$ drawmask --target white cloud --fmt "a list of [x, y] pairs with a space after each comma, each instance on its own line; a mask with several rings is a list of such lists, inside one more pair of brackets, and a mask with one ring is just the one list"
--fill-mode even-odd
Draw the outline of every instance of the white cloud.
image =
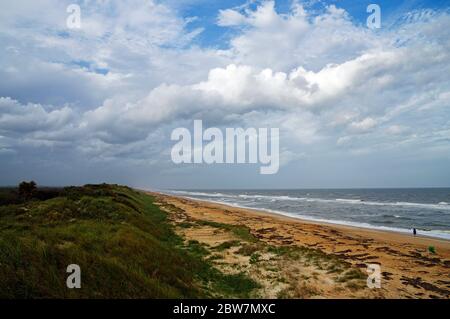
[[218, 20], [217, 22], [219, 26], [224, 26], [222, 27], [231, 26], [236, 26], [244, 24], [246, 20], [246, 17], [240, 13], [234, 10], [230, 9], [226, 9], [224, 10], [220, 10], [219, 13]]
[[264, 1], [256, 10], [244, 9], [242, 13], [234, 10], [221, 11], [219, 18], [219, 24], [224, 21], [242, 26], [242, 33], [231, 40], [231, 49], [237, 62], [244, 64], [248, 64], [264, 68], [271, 68], [277, 71], [288, 71], [300, 65], [307, 69], [318, 70], [330, 63], [340, 63], [357, 57], [366, 50], [388, 45], [388, 40], [378, 37], [367, 29], [356, 26], [352, 23], [344, 10], [329, 6], [323, 15], [311, 16], [300, 4], [294, 2], [291, 11], [287, 14], [278, 14], [275, 10], [274, 1]]
[[219, 11], [217, 22], [222, 27], [233, 27], [234, 32], [227, 49], [201, 48], [192, 42], [201, 30], [187, 31], [186, 25], [193, 19], [183, 19], [167, 6], [158, 2], [137, 0], [130, 2], [87, 2], [83, 13], [83, 28], [79, 32], [67, 30], [64, 25], [66, 14], [64, 5], [49, 0], [40, 5], [48, 8], [48, 15], [41, 15], [42, 7], [18, 1], [16, 5], [8, 4], [9, 15], [0, 12], [0, 38], [5, 44], [0, 51], [0, 75], [8, 80], [0, 83], [0, 134], [8, 138], [0, 147], [7, 151], [32, 147], [71, 145], [82, 154], [100, 159], [124, 158], [140, 161], [151, 156], [154, 161], [168, 146], [171, 127], [190, 125], [193, 119], [203, 119], [204, 123], [216, 126], [278, 126], [282, 135], [283, 163], [305, 158], [312, 154], [332, 154], [349, 151], [360, 155], [382, 150], [392, 150], [393, 145], [419, 152], [418, 144], [443, 154], [448, 140], [450, 93], [450, 39], [447, 31], [450, 27], [450, 15], [437, 13], [418, 14], [392, 29], [375, 33], [353, 22], [344, 10], [331, 6], [319, 14], [313, 14], [295, 2], [288, 13], [278, 14], [272, 1], [263, 2], [254, 9], [247, 6]]
[[[27, 102], [57, 104], [68, 102], [90, 107], [98, 106], [106, 99], [118, 95], [127, 95], [134, 99], [133, 94], [144, 96], [150, 89], [164, 83], [187, 83], [200, 80], [208, 71], [208, 67], [222, 66], [225, 57], [211, 50], [198, 48], [191, 43], [202, 29], [187, 30], [186, 26], [190, 20], [181, 18], [169, 7], [158, 2], [145, 0], [125, 1], [87, 1], [81, 4], [82, 25], [80, 29], [72, 30], [67, 28], [65, 22], [68, 15], [65, 8], [72, 2], [49, 0], [39, 3], [19, 0], [13, 4], [5, 4], [0, 13], [0, 40], [5, 48], [0, 50], [2, 76], [11, 80], [0, 82], [0, 96], [7, 96]], [[68, 101], [62, 101], [57, 92], [67, 97]]]
[[42, 105], [29, 103], [25, 105], [20, 104], [18, 101], [7, 98], [0, 97], [0, 131], [19, 133], [24, 133], [42, 130], [46, 130], [50, 131], [59, 129], [72, 121], [75, 117], [74, 113], [70, 108], [66, 107], [54, 110], [46, 110]]
[[352, 129], [358, 132], [366, 132], [375, 127], [377, 124], [376, 120], [375, 120], [372, 118], [368, 117], [358, 122], [352, 122], [350, 125], [351, 129]]
[[396, 124], [389, 126], [386, 130], [387, 133], [390, 134], [400, 134], [404, 133], [407, 129], [405, 126], [399, 125], [394, 125]]

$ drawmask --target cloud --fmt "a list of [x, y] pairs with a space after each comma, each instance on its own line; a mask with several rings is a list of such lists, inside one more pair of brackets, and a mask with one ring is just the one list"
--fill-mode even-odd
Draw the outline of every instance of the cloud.
[[72, 121], [75, 117], [74, 112], [68, 107], [52, 110], [46, 110], [42, 105], [29, 103], [25, 105], [20, 104], [18, 101], [1, 97], [0, 100], [0, 131], [3, 131], [3, 134], [28, 133], [38, 131], [50, 131], [60, 129]]
[[369, 117], [368, 117], [358, 122], [352, 122], [350, 125], [350, 127], [356, 131], [361, 132], [366, 132], [375, 127], [377, 124], [376, 120], [373, 119]]
[[246, 21], [246, 17], [242, 14], [234, 10], [230, 9], [226, 9], [224, 10], [220, 10], [219, 12], [217, 24], [220, 26], [224, 27], [233, 26], [238, 26], [244, 24]]
[[87, 1], [81, 4], [81, 29], [68, 29], [65, 23], [68, 16], [66, 8], [72, 1], [45, 1], [39, 4], [20, 0], [13, 4], [5, 4], [0, 13], [0, 40], [3, 44], [0, 53], [1, 76], [10, 80], [0, 82], [0, 96], [10, 96], [23, 102], [51, 104], [75, 103], [87, 109], [100, 105], [103, 101], [116, 95], [144, 95], [152, 88], [164, 82], [173, 83], [183, 83], [198, 80], [207, 73], [207, 67], [221, 65], [224, 58], [212, 51], [193, 46], [192, 42], [202, 29], [187, 30], [186, 26], [189, 20], [180, 17], [170, 8], [163, 4], [146, 0], [124, 1]]
[[386, 39], [378, 37], [368, 29], [354, 25], [345, 10], [339, 9], [332, 5], [328, 6], [322, 14], [316, 15], [305, 10], [303, 6], [294, 1], [290, 13], [280, 14], [275, 11], [275, 1], [265, 1], [254, 10], [246, 8], [240, 11], [232, 10], [220, 11], [218, 20], [220, 25], [230, 24], [241, 28], [241, 33], [232, 39], [230, 44], [236, 60], [240, 63], [253, 65], [263, 68], [271, 68], [277, 71], [288, 71], [301, 65], [306, 69], [318, 70], [331, 63], [341, 63], [357, 57], [366, 50], [387, 45], [389, 43]]
[[[355, 23], [345, 10], [328, 5], [320, 13], [309, 11], [295, 1], [287, 13], [277, 12], [273, 1], [220, 10], [216, 22], [222, 28], [234, 28], [225, 49], [198, 46], [195, 40], [201, 29], [189, 30], [190, 18], [182, 18], [168, 6], [158, 2], [137, 0], [130, 2], [85, 2], [82, 8], [82, 30], [76, 31], [65, 28], [65, 6], [52, 1], [30, 5], [20, 1], [8, 5], [11, 14], [0, 13], [0, 38], [5, 44], [0, 51], [0, 76], [8, 80], [0, 82], [0, 148], [0, 156], [34, 156], [39, 148], [52, 148], [54, 161], [68, 157], [68, 147], [82, 161], [146, 164], [170, 171], [170, 132], [175, 127], [192, 125], [193, 119], [202, 119], [206, 125], [221, 127], [280, 127], [282, 163], [286, 165], [320, 156], [333, 158], [350, 154], [361, 155], [403, 152], [397, 156], [407, 156], [428, 150], [440, 158], [448, 151], [450, 90], [450, 39], [447, 31], [450, 27], [450, 14], [429, 11], [425, 14], [415, 13], [391, 28], [375, 32]], [[38, 14], [48, 6], [48, 15]]]

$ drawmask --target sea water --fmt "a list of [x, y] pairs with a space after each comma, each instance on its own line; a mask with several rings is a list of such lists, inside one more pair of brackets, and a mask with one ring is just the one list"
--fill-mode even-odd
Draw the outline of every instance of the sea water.
[[416, 188], [412, 189], [311, 189], [289, 190], [171, 190], [166, 192], [171, 194], [247, 208], [252, 208], [303, 219], [361, 227], [412, 233], [412, 228], [416, 228], [419, 235], [450, 239], [450, 188]]

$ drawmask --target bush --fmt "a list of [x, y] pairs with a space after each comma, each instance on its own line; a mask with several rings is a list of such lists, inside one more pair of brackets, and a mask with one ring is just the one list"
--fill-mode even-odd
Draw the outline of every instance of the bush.
[[[165, 212], [155, 205], [153, 197], [126, 187], [102, 184], [66, 188], [58, 191], [59, 196], [46, 200], [33, 200], [0, 207], [0, 299], [5, 298], [203, 298], [212, 296], [233, 298], [238, 297], [246, 298], [257, 285], [254, 281], [244, 275], [225, 275], [204, 259], [210, 252], [196, 240], [183, 247], [183, 240], [174, 232]], [[78, 264], [82, 270], [82, 289], [66, 289], [66, 267], [70, 264]]]
[[28, 199], [32, 197], [36, 190], [36, 184], [34, 181], [26, 182], [24, 181], [19, 184], [19, 195], [25, 198], [26, 199]]

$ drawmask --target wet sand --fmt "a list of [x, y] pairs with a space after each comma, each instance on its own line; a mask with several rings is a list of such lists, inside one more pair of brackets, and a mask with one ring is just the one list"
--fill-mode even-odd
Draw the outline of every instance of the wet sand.
[[[341, 286], [342, 277], [332, 276], [332, 272], [323, 270], [321, 264], [292, 261], [283, 261], [291, 266], [297, 264], [288, 275], [290, 280], [302, 282], [302, 278], [310, 278], [301, 284], [307, 283], [313, 292], [304, 297], [347, 298], [450, 298], [450, 241], [445, 240], [393, 232], [314, 222], [255, 210], [238, 208], [226, 205], [154, 193], [150, 193], [157, 197], [159, 201], [177, 208], [179, 222], [189, 220], [214, 222], [248, 227], [252, 235], [265, 244], [278, 247], [302, 247], [319, 250], [346, 263], [351, 267], [365, 273], [369, 264], [379, 264], [382, 272], [381, 288], [371, 288], [353, 285]], [[207, 245], [217, 242], [218, 234], [205, 228], [194, 227], [190, 230], [180, 230], [181, 234], [191, 240], [199, 240]], [[243, 262], [236, 252], [231, 249], [224, 254], [225, 261], [220, 264]], [[275, 293], [271, 293], [271, 287], [276, 285], [271, 281], [265, 283], [266, 290], [261, 297], [275, 297]], [[261, 271], [253, 265], [243, 269], [250, 273]], [[437, 253], [431, 253], [428, 249], [432, 245]], [[272, 263], [270, 267], [275, 268], [276, 264]], [[268, 279], [261, 275], [262, 281]], [[268, 256], [267, 260], [273, 257]]]

